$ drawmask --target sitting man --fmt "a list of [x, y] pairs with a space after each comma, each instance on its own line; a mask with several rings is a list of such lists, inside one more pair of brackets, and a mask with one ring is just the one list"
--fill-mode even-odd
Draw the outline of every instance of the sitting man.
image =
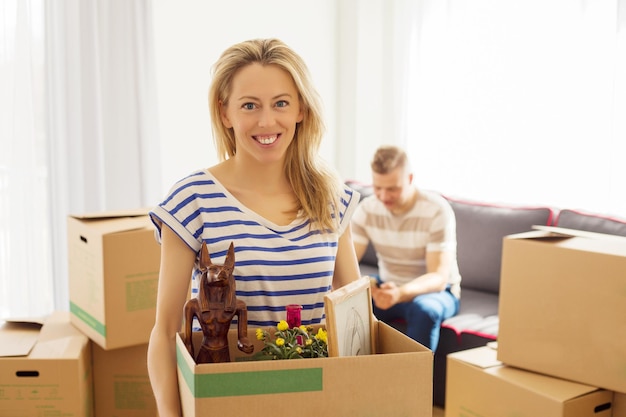
[[394, 146], [382, 146], [376, 152], [371, 163], [373, 195], [364, 198], [357, 208], [352, 220], [352, 232], [356, 255], [360, 261], [371, 241], [378, 257], [379, 275], [372, 286], [374, 315], [380, 320], [387, 322], [397, 319], [404, 319], [407, 324], [407, 335], [433, 351], [437, 348], [441, 322], [458, 313], [461, 281], [456, 258], [456, 223], [454, 213], [448, 202], [439, 194], [416, 188], [413, 184], [413, 177], [407, 155], [402, 149]]

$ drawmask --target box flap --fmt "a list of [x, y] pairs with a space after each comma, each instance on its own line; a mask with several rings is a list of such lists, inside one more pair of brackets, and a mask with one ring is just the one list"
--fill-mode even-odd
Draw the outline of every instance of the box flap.
[[20, 317], [8, 318], [3, 321], [5, 321], [9, 323], [13, 323], [21, 325], [39, 325], [40, 328], [43, 324], [44, 324], [48, 317], [49, 316], [43, 316], [39, 317]]
[[522, 387], [526, 390], [533, 392], [544, 397], [553, 399], [561, 403], [587, 395], [600, 389], [586, 384], [579, 383], [525, 370], [511, 366], [502, 366], [502, 367], [491, 369], [488, 372], [509, 383]]
[[131, 215], [122, 215], [123, 212], [109, 213], [102, 213], [88, 214], [80, 216], [70, 215], [69, 217], [74, 219], [79, 222], [87, 225], [91, 228], [98, 231], [102, 235], [142, 229], [153, 227], [146, 212], [138, 213]]
[[29, 321], [20, 320], [18, 321], [6, 321], [0, 325], [0, 357], [6, 357], [27, 356], [30, 352], [37, 341], [41, 328], [41, 323]]
[[452, 353], [447, 356], [459, 360], [482, 369], [492, 368], [503, 364], [497, 358], [497, 354], [496, 350], [488, 346], [483, 347], [475, 348]]
[[563, 402], [586, 395], [593, 392], [598, 391], [597, 387], [565, 380], [542, 374], [532, 372], [504, 364], [497, 360], [497, 350], [487, 346], [483, 346], [449, 354], [448, 357], [476, 367], [483, 370], [487, 374], [495, 376], [499, 379], [515, 386], [521, 387], [527, 391], [533, 392], [541, 396]]
[[84, 344], [87, 343], [87, 337], [71, 324], [70, 319], [70, 313], [66, 311], [56, 311], [48, 317], [41, 330], [37, 342], [30, 354], [30, 358], [72, 358], [77, 357]]
[[573, 229], [569, 229], [561, 227], [551, 226], [534, 225], [532, 227], [533, 229], [547, 233], [544, 237], [581, 237], [595, 239], [613, 240], [626, 243], [626, 237], [593, 232], [579, 230]]
[[152, 208], [137, 208], [135, 209], [122, 210], [112, 211], [107, 211], [95, 212], [79, 214], [70, 214], [71, 217], [78, 219], [103, 219], [110, 218], [131, 217], [135, 217], [146, 216]]
[[57, 311], [48, 316], [40, 318], [10, 319], [0, 325], [0, 357], [58, 358], [74, 358], [89, 339], [70, 323], [69, 311]]

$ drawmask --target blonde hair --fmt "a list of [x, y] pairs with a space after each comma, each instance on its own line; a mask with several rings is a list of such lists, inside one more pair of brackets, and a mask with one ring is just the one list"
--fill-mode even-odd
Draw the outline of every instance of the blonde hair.
[[236, 44], [225, 50], [213, 67], [213, 77], [209, 93], [209, 103], [213, 133], [219, 158], [222, 162], [236, 154], [236, 143], [233, 129], [228, 128], [222, 123], [220, 115], [220, 103], [226, 105], [229, 101], [233, 77], [241, 68], [256, 63], [277, 66], [290, 74], [298, 90], [303, 119], [297, 124], [294, 139], [287, 150], [285, 172], [298, 201], [298, 210], [303, 210], [306, 216], [311, 222], [311, 227], [326, 231], [336, 231], [339, 219], [338, 211], [339, 180], [333, 171], [326, 167], [318, 156], [318, 152], [325, 129], [322, 114], [321, 100], [313, 85], [309, 71], [303, 59], [279, 39], [255, 39]]
[[377, 149], [371, 162], [371, 167], [372, 171], [378, 174], [387, 174], [396, 169], [397, 168], [402, 168], [404, 172], [410, 172], [411, 169], [408, 157], [405, 151], [397, 146], [389, 145], [383, 145]]

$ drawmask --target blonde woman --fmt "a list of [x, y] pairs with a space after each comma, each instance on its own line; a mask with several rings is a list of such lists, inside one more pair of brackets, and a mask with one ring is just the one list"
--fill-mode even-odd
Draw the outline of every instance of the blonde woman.
[[217, 264], [223, 261], [230, 244], [234, 242], [237, 296], [247, 304], [249, 326], [270, 326], [285, 318], [285, 305], [302, 304], [302, 324], [322, 323], [324, 295], [334, 287], [340, 287], [358, 278], [359, 272], [349, 224], [359, 199], [358, 194], [342, 184], [334, 172], [323, 165], [318, 153], [324, 130], [319, 98], [314, 88], [306, 65], [296, 53], [281, 41], [274, 39], [258, 39], [239, 43], [227, 49], [214, 65], [209, 100], [213, 131], [221, 162], [214, 166], [197, 170], [175, 184], [164, 200], [149, 213], [157, 229], [161, 248], [161, 258], [156, 319], [149, 343], [148, 362], [150, 378], [161, 417], [181, 415], [176, 373], [175, 334], [180, 330], [184, 303], [188, 297], [189, 281], [199, 274], [198, 254], [203, 240], [207, 244], [212, 261]]

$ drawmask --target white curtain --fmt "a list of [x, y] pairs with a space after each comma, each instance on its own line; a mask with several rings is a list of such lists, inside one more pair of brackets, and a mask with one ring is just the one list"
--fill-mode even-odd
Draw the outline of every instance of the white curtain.
[[407, 106], [408, 118], [399, 122], [408, 126], [404, 142], [411, 155], [418, 184], [457, 197], [502, 203], [551, 205], [557, 208], [577, 208], [626, 218], [626, 195], [623, 191], [626, 174], [626, 36], [626, 0], [535, 0], [523, 1], [499, 0], [455, 1], [419, 0], [420, 14], [409, 11], [400, 20], [411, 19], [414, 30], [409, 52], [411, 59]]
[[337, 44], [337, 138], [335, 148], [335, 165], [346, 178], [367, 181], [371, 179], [369, 162], [376, 147], [383, 143], [403, 144], [406, 131], [408, 92], [406, 88], [410, 74], [410, 51], [416, 27], [414, 16], [420, 16], [421, 2], [413, 0], [342, 0], [336, 4], [339, 25]]
[[[24, 48], [45, 45], [45, 62], [37, 74], [42, 83], [35, 82], [33, 77], [23, 76], [24, 80], [12, 87], [18, 94], [12, 94], [21, 100], [24, 91], [34, 91], [32, 96], [41, 112], [30, 111], [45, 122], [37, 144], [32, 138], [37, 124], [25, 116], [11, 115], [11, 124], [16, 127], [7, 141], [7, 146], [19, 144], [24, 148], [20, 154], [12, 150], [1, 187], [3, 209], [0, 224], [4, 252], [10, 248], [10, 255], [0, 258], [2, 270], [0, 300], [3, 316], [30, 316], [47, 314], [53, 309], [68, 309], [67, 248], [66, 219], [69, 214], [150, 207], [161, 195], [160, 161], [156, 122], [151, 14], [149, 0], [68, 0], [39, 2], [16, 0], [0, 0], [19, 9], [37, 3], [41, 18], [37, 23], [41, 39], [30, 40], [14, 50], [24, 53]], [[28, 53], [26, 66], [34, 67], [32, 55]], [[17, 183], [38, 175], [39, 181], [34, 177], [29, 185]], [[14, 33], [23, 32], [24, 26], [19, 21]], [[5, 159], [5, 146], [3, 133], [2, 161]], [[20, 204], [18, 199], [21, 194], [28, 200]], [[22, 69], [15, 67], [13, 72], [22, 74]]]
[[0, 0], [0, 313], [3, 317], [12, 316], [41, 315], [53, 309], [53, 285], [50, 230], [47, 157], [48, 139], [45, 128], [44, 6], [42, 0]]

